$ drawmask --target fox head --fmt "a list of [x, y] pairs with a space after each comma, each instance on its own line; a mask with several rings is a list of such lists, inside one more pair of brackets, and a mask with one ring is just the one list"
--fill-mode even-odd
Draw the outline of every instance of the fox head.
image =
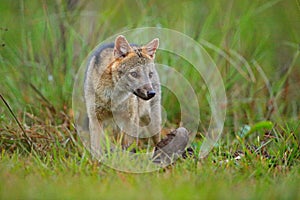
[[138, 97], [144, 100], [148, 100], [154, 97], [158, 91], [156, 86], [158, 82], [158, 75], [155, 69], [154, 63], [155, 53], [159, 45], [158, 37], [144, 46], [140, 47], [134, 45], [130, 45], [124, 36], [120, 35], [115, 39], [115, 43], [113, 52], [115, 60], [112, 66], [113, 81], [119, 85], [122, 89], [132, 93]]

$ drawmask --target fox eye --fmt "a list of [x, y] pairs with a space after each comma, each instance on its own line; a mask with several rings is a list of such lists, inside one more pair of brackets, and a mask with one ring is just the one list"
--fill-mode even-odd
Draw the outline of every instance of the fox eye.
[[137, 73], [138, 72], [131, 72], [130, 75], [135, 78], [138, 76]]
[[153, 74], [153, 72], [150, 72], [149, 75], [150, 78], [152, 78]]

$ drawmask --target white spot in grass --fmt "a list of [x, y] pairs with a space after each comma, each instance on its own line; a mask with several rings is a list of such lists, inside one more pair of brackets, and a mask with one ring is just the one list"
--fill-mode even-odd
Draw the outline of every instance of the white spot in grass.
[[48, 75], [48, 81], [53, 81], [53, 76], [52, 75]]

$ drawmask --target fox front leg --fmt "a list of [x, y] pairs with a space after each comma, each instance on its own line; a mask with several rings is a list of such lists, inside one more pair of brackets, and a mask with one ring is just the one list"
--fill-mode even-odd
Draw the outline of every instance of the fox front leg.
[[161, 132], [161, 122], [162, 124], [161, 115], [161, 107], [159, 103], [155, 103], [151, 108], [150, 117], [151, 120], [148, 128], [149, 133], [153, 136], [151, 138], [155, 146], [160, 140], [161, 138], [160, 130]]
[[139, 136], [139, 124], [138, 109], [135, 98], [132, 99], [130, 99], [127, 106], [127, 111], [123, 113], [122, 120], [123, 121], [121, 129], [121, 133], [123, 137], [122, 144], [123, 148], [127, 149], [129, 147], [133, 144], [136, 139], [136, 144], [138, 144]]

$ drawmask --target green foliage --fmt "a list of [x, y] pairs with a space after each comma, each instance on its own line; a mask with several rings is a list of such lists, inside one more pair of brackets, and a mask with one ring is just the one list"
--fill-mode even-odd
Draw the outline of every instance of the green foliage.
[[[27, 139], [19, 128], [4, 104], [0, 101], [0, 199], [62, 198], [67, 199], [81, 198], [164, 199], [218, 198], [233, 199], [295, 199], [299, 198], [300, 168], [299, 116], [300, 110], [299, 76], [300, 7], [298, 1], [263, 0], [245, 1], [226, 0], [199, 1], [195, 0], [187, 1], [156, 0], [136, 1], [121, 0], [117, 1], [26, 1], [22, 0], [6, 1], [0, 3], [0, 94], [5, 98], [32, 141], [33, 146], [29, 146]], [[137, 175], [120, 173], [94, 161], [78, 139], [72, 119], [73, 115], [71, 99], [75, 75], [81, 64], [91, 50], [104, 39], [119, 32], [133, 28], [150, 26], [169, 28], [185, 33], [201, 44], [213, 59], [221, 72], [228, 100], [225, 106], [227, 113], [223, 135], [207, 158], [199, 160], [189, 155], [187, 159], [181, 159], [172, 166], [154, 173]], [[158, 50], [157, 62], [175, 67], [192, 84], [198, 98], [201, 112], [201, 123], [197, 137], [192, 145], [195, 149], [200, 146], [210, 121], [210, 95], [203, 80], [185, 59]], [[164, 87], [163, 92], [163, 106], [168, 112], [167, 127], [177, 127], [180, 121], [180, 106], [174, 95]]]

